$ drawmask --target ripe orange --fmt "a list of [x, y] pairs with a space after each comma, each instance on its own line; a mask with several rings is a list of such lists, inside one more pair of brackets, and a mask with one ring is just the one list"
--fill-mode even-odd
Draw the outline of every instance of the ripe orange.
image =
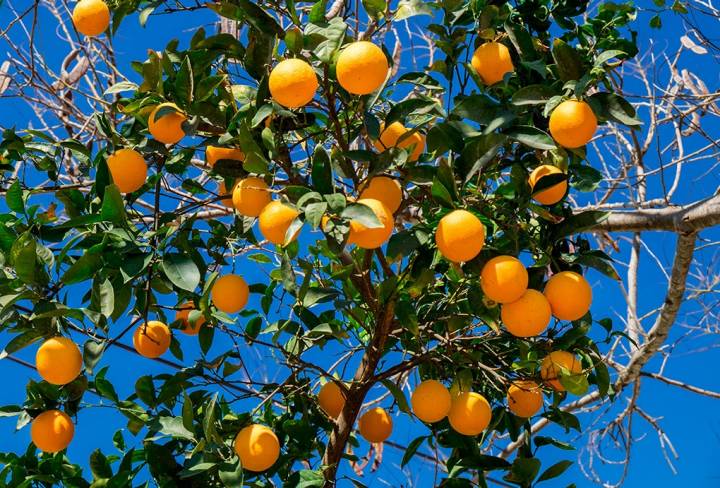
[[538, 384], [533, 381], [525, 380], [517, 380], [512, 383], [507, 392], [507, 399], [508, 407], [512, 413], [519, 417], [526, 418], [532, 417], [542, 408], [543, 402], [543, 398], [542, 391]]
[[486, 429], [491, 421], [492, 413], [490, 405], [486, 399], [478, 393], [472, 392], [462, 392], [455, 396], [452, 401], [451, 408], [448, 415], [448, 419], [452, 428], [457, 432], [463, 435], [470, 436], [476, 436]]
[[[155, 139], [164, 144], [174, 144], [180, 141], [186, 135], [181, 125], [188, 119], [179, 109], [174, 103], [162, 103], [155, 107], [148, 118], [148, 125], [150, 133]], [[175, 112], [166, 114], [156, 120], [156, 115], [161, 109], [167, 107], [175, 108]]]
[[133, 344], [137, 352], [141, 355], [147, 358], [155, 358], [159, 357], [166, 352], [170, 345], [171, 339], [171, 333], [169, 328], [163, 323], [159, 321], [149, 321], [145, 324], [140, 324], [135, 331], [133, 337]]
[[239, 148], [230, 148], [211, 146], [206, 146], [206, 163], [212, 168], [218, 160], [231, 160], [244, 161], [245, 157], [244, 153]]
[[257, 472], [265, 471], [273, 465], [278, 459], [280, 452], [280, 446], [278, 438], [272, 430], [264, 425], [256, 424], [252, 424], [242, 429], [237, 435], [234, 444], [234, 450], [240, 459], [242, 468], [250, 471]]
[[215, 281], [211, 290], [211, 301], [219, 310], [230, 314], [235, 313], [243, 309], [247, 303], [249, 295], [249, 288], [246, 282], [241, 276], [233, 274], [229, 274], [220, 277]]
[[525, 293], [517, 300], [513, 302], [503, 304], [501, 308], [501, 318], [507, 330], [516, 337], [533, 337], [542, 333], [547, 327], [551, 318], [551, 307], [544, 295], [537, 290], [527, 289]]
[[375, 249], [381, 247], [389, 239], [392, 234], [394, 226], [394, 222], [392, 214], [389, 210], [381, 201], [369, 198], [363, 198], [356, 202], [370, 207], [373, 212], [383, 225], [383, 227], [369, 228], [358, 222], [353, 220], [350, 223], [350, 230], [348, 243], [354, 244], [363, 249]]
[[559, 379], [565, 369], [567, 375], [577, 375], [582, 373], [582, 367], [579, 359], [572, 353], [565, 351], [553, 351], [544, 358], [541, 363], [541, 376], [545, 383], [553, 388], [557, 391], [565, 391], [564, 387], [561, 383]]
[[592, 138], [597, 128], [597, 119], [591, 108], [586, 102], [574, 100], [568, 100], [559, 104], [553, 111], [550, 116], [549, 123], [549, 128], [551, 135], [556, 142], [562, 146], [570, 149], [582, 147], [588, 143]]
[[[533, 199], [544, 205], [552, 205], [563, 199], [568, 188], [567, 181], [563, 181], [539, 192], [533, 196]], [[532, 190], [535, 186], [543, 177], [554, 174], [561, 174], [563, 170], [551, 165], [541, 165], [533, 170], [530, 174], [527, 180]]]
[[345, 396], [341, 388], [333, 381], [329, 381], [322, 386], [318, 394], [318, 401], [320, 406], [328, 416], [334, 419], [338, 417], [344, 408], [345, 402]]
[[503, 44], [495, 42], [488, 42], [479, 46], [475, 51], [471, 60], [471, 64], [476, 71], [483, 82], [487, 85], [492, 85], [504, 79], [505, 74], [514, 71], [514, 67], [509, 49]]
[[[224, 180], [221, 180], [218, 184], [217, 194], [221, 197], [220, 202], [225, 207], [233, 208], [232, 192], [229, 192], [226, 187]], [[226, 195], [230, 195], [229, 197], [223, 198]]]
[[359, 433], [368, 441], [372, 443], [379, 443], [385, 441], [392, 434], [393, 423], [391, 418], [387, 411], [380, 407], [376, 407], [365, 412], [360, 418], [358, 422]]
[[318, 82], [317, 77], [311, 65], [304, 61], [299, 59], [286, 59], [277, 64], [272, 70], [269, 77], [269, 88], [272, 98], [281, 105], [288, 108], [298, 108], [307, 105], [313, 98], [318, 87]]
[[271, 201], [271, 194], [268, 190], [269, 188], [265, 181], [257, 177], [248, 177], [239, 181], [235, 186], [232, 193], [232, 203], [236, 210], [242, 215], [250, 217], [258, 217], [262, 211]]
[[48, 410], [40, 414], [32, 421], [31, 428], [31, 439], [37, 448], [46, 453], [55, 453], [66, 449], [72, 440], [74, 435], [74, 424], [67, 414], [58, 410]]
[[[277, 200], [274, 200], [265, 206], [259, 216], [258, 224], [262, 235], [269, 241], [277, 245], [282, 245], [286, 244], [286, 236], [288, 229], [299, 213], [296, 209]], [[291, 242], [298, 236], [299, 229], [291, 238], [287, 239], [287, 243]]]
[[563, 271], [552, 276], [545, 285], [544, 294], [550, 304], [553, 314], [557, 319], [571, 321], [576, 320], [582, 317], [589, 311], [592, 300], [592, 290], [586, 279], [582, 276], [574, 272], [568, 271]]
[[108, 6], [101, 0], [80, 0], [73, 9], [72, 16], [73, 23], [77, 31], [86, 36], [98, 36], [106, 30], [110, 22], [110, 12]]
[[108, 156], [107, 161], [108, 169], [114, 182], [122, 193], [131, 193], [138, 190], [145, 184], [147, 177], [147, 166], [145, 161], [140, 153], [132, 149], [125, 148], [119, 150]]
[[64, 337], [54, 337], [47, 340], [41, 345], [36, 354], [36, 367], [38, 372], [43, 379], [49, 383], [56, 385], [63, 385], [71, 382], [79, 375], [82, 369], [82, 356], [78, 347], [71, 339]]
[[524, 294], [527, 289], [528, 283], [528, 274], [524, 265], [516, 258], [512, 256], [503, 255], [490, 259], [484, 266], [481, 273], [481, 287], [486, 296], [490, 299], [498, 303], [508, 303], [517, 300]]
[[485, 238], [485, 227], [476, 216], [465, 210], [454, 210], [440, 220], [435, 236], [436, 243], [441, 254], [447, 259], [453, 262], [467, 262], [476, 257], [483, 247]]
[[385, 176], [376, 176], [371, 179], [360, 193], [359, 199], [374, 199], [383, 202], [392, 215], [396, 212], [400, 206], [403, 194], [400, 182], [396, 179]]
[[205, 318], [202, 314], [193, 321], [190, 320], [190, 313], [194, 311], [195, 309], [194, 305], [190, 302], [185, 302], [176, 313], [175, 320], [181, 320], [182, 322], [181, 332], [187, 335], [193, 336], [198, 334], [202, 326], [205, 322]]
[[389, 71], [389, 67], [387, 59], [381, 48], [371, 42], [363, 41], [357, 41], [349, 44], [342, 50], [337, 59], [336, 68], [336, 74], [339, 84], [350, 93], [356, 95], [365, 95], [374, 92], [385, 82]]
[[443, 384], [438, 381], [430, 379], [422, 382], [416, 387], [411, 396], [411, 401], [413, 412], [421, 421], [428, 423], [434, 423], [439, 421], [446, 417], [451, 407], [451, 396], [449, 391]]
[[379, 140], [374, 141], [374, 146], [379, 152], [383, 152], [388, 149], [393, 147], [397, 147], [401, 149], [412, 149], [412, 153], [408, 156], [408, 162], [417, 161], [421, 154], [424, 152], [426, 139], [424, 135], [417, 131], [405, 137], [402, 137], [411, 130], [399, 122], [394, 122], [386, 128], [382, 125]]

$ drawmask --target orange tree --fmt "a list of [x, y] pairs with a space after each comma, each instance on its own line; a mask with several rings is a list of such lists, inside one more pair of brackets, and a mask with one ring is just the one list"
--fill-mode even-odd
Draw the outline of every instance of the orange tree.
[[[18, 415], [18, 427], [30, 424], [31, 446], [24, 456], [2, 453], [2, 476], [9, 485], [131, 486], [150, 477], [160, 486], [332, 486], [350, 478], [345, 463], [356, 460], [351, 445], [392, 443], [393, 418], [415, 416], [416, 440], [404, 447], [403, 466], [426, 443], [446, 451], [444, 486], [484, 485], [487, 472], [496, 471], [508, 482], [526, 487], [561, 475], [569, 461], [542, 468], [540, 447], [564, 442], [530, 434], [528, 419], [539, 415], [565, 428], [580, 429], [577, 419], [561, 408], [568, 397], [595, 388], [602, 397], [613, 393], [601, 349], [616, 334], [609, 319], [591, 317], [592, 290], [583, 275], [589, 266], [618, 280], [609, 258], [578, 234], [599, 224], [607, 214], [591, 211], [574, 214], [565, 200], [569, 192], [593, 191], [601, 177], [586, 160], [585, 145], [605, 121], [638, 126], [633, 108], [614, 91], [613, 69], [635, 53], [631, 6], [609, 3], [587, 12], [587, 1], [468, 1], [256, 2], [231, 0], [205, 6], [236, 23], [236, 34], [207, 35], [203, 28], [132, 65], [140, 82], [115, 84], [105, 94], [115, 99], [109, 109], [94, 116], [98, 138], [90, 147], [72, 140], [56, 141], [39, 131], [5, 130], [0, 148], [5, 169], [22, 168], [3, 175], [6, 208], [0, 225], [2, 331], [11, 336], [2, 357], [37, 343], [36, 377], [29, 382], [24, 406], [3, 406], [3, 415]], [[93, 452], [88, 476], [63, 453], [74, 436], [93, 436], [73, 421], [88, 394], [97, 396], [127, 418], [128, 431], [145, 439], [139, 448], [127, 448], [121, 433], [115, 437], [121, 457]], [[156, 9], [172, 12], [206, 7], [163, 2], [80, 0], [72, 16], [77, 30], [86, 36], [109, 35], [135, 10], [143, 21]], [[106, 374], [123, 366], [104, 362], [103, 353], [113, 347], [167, 364], [170, 373], [140, 376], [130, 397], [121, 398]], [[394, 24], [411, 18], [431, 34], [434, 61], [420, 71], [409, 70], [401, 36], [387, 46]], [[280, 381], [262, 381], [244, 369], [243, 350], [262, 348], [279, 361]], [[522, 446], [510, 461], [485, 449], [500, 434]], [[87, 186], [57, 183], [69, 159], [87, 178]], [[200, 357], [187, 357], [178, 337], [182, 333], [199, 338]], [[218, 341], [225, 350], [207, 356]]]

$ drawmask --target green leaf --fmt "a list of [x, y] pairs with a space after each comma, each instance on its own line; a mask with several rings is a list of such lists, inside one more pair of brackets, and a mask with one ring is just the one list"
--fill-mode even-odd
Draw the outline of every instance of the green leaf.
[[312, 161], [312, 180], [314, 188], [322, 194], [328, 194], [333, 193], [332, 168], [330, 157], [326, 150], [320, 145], [318, 145], [315, 150]]
[[409, 414], [411, 413], [407, 400], [404, 394], [400, 388], [396, 384], [389, 380], [381, 380], [382, 384], [389, 390], [398, 406], [399, 409], [403, 412]]
[[178, 253], [168, 253], [163, 258], [161, 265], [165, 274], [172, 283], [179, 288], [189, 291], [194, 291], [199, 285], [201, 278], [201, 274], [195, 262], [189, 256]]
[[101, 216], [103, 220], [115, 223], [122, 223], [126, 221], [126, 215], [123, 198], [117, 185], [112, 184], [105, 187], [101, 211]]
[[193, 72], [189, 56], [185, 56], [175, 79], [174, 87], [178, 102], [183, 102], [183, 105], [187, 106], [192, 102], [194, 89]]
[[651, 28], [659, 29], [662, 28], [662, 22], [661, 18], [659, 14], [656, 14], [650, 19], [649, 24]]
[[593, 211], [585, 211], [573, 215], [564, 220], [555, 230], [554, 234], [556, 239], [568, 236], [585, 231], [594, 227], [606, 220], [609, 216], [609, 212], [599, 211], [591, 210]]
[[569, 392], [578, 396], [584, 395], [589, 390], [589, 385], [587, 377], [585, 374], [563, 374], [561, 373], [558, 378], [562, 386]]
[[581, 55], [571, 46], [561, 39], [555, 39], [553, 42], [552, 56], [555, 62], [559, 78], [563, 81], [579, 80], [584, 75], [583, 61]]
[[556, 439], [550, 437], [542, 436], [535, 436], [533, 439], [535, 445], [539, 447], [547, 445], [551, 445], [563, 450], [575, 450], [575, 447], [568, 443], [560, 441]]
[[331, 63], [335, 53], [341, 45], [347, 29], [347, 24], [343, 21], [342, 17], [334, 17], [328, 22], [311, 23], [307, 25], [304, 34], [309, 37], [319, 36], [323, 40], [317, 44], [314, 50], [314, 54], [324, 63]]
[[15, 269], [15, 272], [18, 278], [25, 283], [33, 283], [36, 281], [37, 263], [37, 244], [34, 238], [30, 233], [26, 232], [20, 236], [13, 244], [10, 252], [11, 262]]
[[238, 458], [238, 460], [234, 462], [226, 462], [220, 465], [218, 476], [225, 487], [232, 488], [244, 486], [244, 472], [241, 464]]
[[556, 146], [549, 134], [533, 126], [515, 126], [503, 132], [505, 135], [525, 145], [536, 149], [547, 150], [556, 148]]
[[574, 462], [568, 460], [564, 460], [556, 463], [544, 471], [537, 480], [537, 483], [551, 479], [555, 478], [563, 474]]
[[354, 221], [369, 229], [372, 228], [382, 228], [383, 226], [382, 222], [380, 221], [371, 208], [363, 204], [357, 203], [349, 203], [341, 213], [341, 217], [348, 220]]
[[139, 377], [135, 384], [135, 392], [139, 399], [145, 403], [151, 408], [155, 406], [156, 402], [156, 395], [153, 381], [151, 376], [146, 375]]
[[368, 14], [371, 18], [378, 19], [385, 11], [387, 7], [387, 3], [386, 0], [362, 0], [363, 6]]
[[432, 8], [424, 0], [400, 0], [399, 4], [394, 16], [394, 20], [397, 21], [403, 20], [414, 16], [423, 15], [433, 16]]
[[68, 268], [61, 278], [61, 281], [66, 284], [72, 284], [84, 281], [93, 277], [97, 271], [99, 271], [102, 265], [102, 259], [100, 255], [95, 253], [87, 252]]
[[410, 442], [407, 447], [403, 456], [401, 463], [401, 467], [404, 467], [412, 458], [416, 453], [419, 448], [423, 442], [429, 438], [428, 436], [422, 436], [417, 438]]
[[104, 351], [105, 346], [105, 342], [97, 342], [93, 339], [89, 339], [84, 343], [83, 350], [83, 361], [86, 367], [91, 374], [94, 368], [100, 360]]
[[188, 439], [189, 440], [194, 440], [194, 436], [192, 432], [185, 427], [182, 417], [175, 417], [163, 416], [158, 419], [161, 426], [160, 433], [176, 438]]
[[111, 478], [113, 475], [112, 469], [108, 460], [99, 448], [91, 452], [89, 463], [92, 474], [97, 479], [104, 479]]
[[517, 457], [511, 466], [510, 473], [503, 478], [507, 481], [509, 481], [523, 485], [531, 483], [535, 478], [540, 470], [541, 464], [540, 460], [536, 458], [525, 458]]
[[138, 85], [132, 82], [127, 81], [123, 81], [114, 84], [107, 89], [104, 93], [104, 95], [108, 95], [128, 91], [135, 91], [138, 89]]
[[550, 98], [556, 94], [552, 88], [546, 85], [528, 85], [516, 90], [512, 97], [512, 103], [517, 106], [536, 105], [545, 104]]
[[11, 210], [17, 213], [25, 213], [25, 205], [23, 197], [23, 191], [20, 184], [19, 180], [15, 180], [10, 186], [7, 190], [5, 198], [7, 206]]
[[114, 300], [115, 296], [113, 287], [110, 281], [107, 279], [100, 280], [97, 278], [94, 279], [91, 294], [91, 302], [93, 310], [99, 311], [99, 312], [106, 317], [110, 317], [114, 309]]

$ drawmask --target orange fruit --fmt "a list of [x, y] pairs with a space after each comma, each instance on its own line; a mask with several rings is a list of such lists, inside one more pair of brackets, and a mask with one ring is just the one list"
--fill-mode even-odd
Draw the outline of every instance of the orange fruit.
[[[229, 192], [226, 187], [224, 180], [221, 180], [218, 184], [217, 193], [220, 197], [220, 203], [226, 207], [233, 208], [232, 192]], [[229, 197], [225, 197], [226, 195], [230, 195]]]
[[257, 424], [253, 424], [243, 428], [237, 435], [234, 444], [234, 450], [240, 459], [242, 468], [250, 471], [257, 472], [265, 471], [273, 465], [278, 459], [280, 452], [280, 446], [278, 438], [272, 430], [264, 425]]
[[492, 258], [485, 264], [481, 272], [481, 288], [487, 297], [497, 303], [508, 303], [517, 300], [524, 294], [527, 289], [528, 283], [528, 274], [524, 265], [516, 258], [512, 256], [504, 255]]
[[[180, 141], [185, 135], [182, 125], [187, 119], [187, 118], [174, 103], [162, 103], [155, 107], [148, 118], [148, 125], [150, 133], [155, 139], [164, 144], [174, 144]], [[175, 108], [175, 112], [168, 113], [156, 120], [156, 116], [161, 109], [167, 107]]]
[[46, 453], [55, 453], [66, 449], [72, 440], [74, 435], [74, 424], [67, 414], [58, 410], [48, 410], [40, 414], [32, 421], [31, 428], [31, 439], [37, 448]]
[[[566, 193], [568, 188], [567, 181], [565, 180], [537, 193], [532, 198], [543, 205], [552, 205], [562, 200]], [[535, 186], [543, 177], [554, 174], [562, 174], [562, 170], [552, 165], [541, 165], [533, 170], [530, 174], [527, 180], [532, 190]]]
[[457, 432], [463, 435], [470, 436], [476, 436], [486, 429], [491, 421], [492, 413], [490, 405], [486, 399], [478, 393], [472, 392], [462, 392], [455, 396], [452, 401], [450, 410], [448, 414], [448, 419], [452, 428]]
[[257, 177], [248, 177], [239, 181], [235, 186], [232, 193], [232, 202], [234, 207], [241, 215], [251, 217], [258, 217], [262, 211], [271, 201], [271, 194], [268, 190], [269, 188], [265, 181]]
[[243, 309], [247, 303], [249, 296], [249, 288], [246, 282], [241, 276], [233, 274], [229, 274], [220, 277], [215, 281], [211, 290], [211, 300], [217, 309], [229, 314], [235, 313]]
[[358, 422], [359, 433], [368, 441], [372, 443], [379, 443], [385, 441], [392, 434], [393, 423], [391, 418], [387, 411], [380, 407], [376, 407], [365, 412], [360, 418]]
[[211, 146], [206, 146], [206, 162], [212, 169], [218, 160], [229, 160], [244, 161], [245, 157], [244, 153], [239, 148], [230, 148]]
[[386, 128], [382, 124], [379, 140], [374, 141], [374, 146], [379, 152], [383, 152], [388, 149], [393, 147], [397, 147], [401, 149], [412, 149], [412, 153], [408, 156], [408, 162], [417, 161], [421, 154], [424, 152], [426, 139], [424, 135], [417, 131], [407, 136], [404, 135], [411, 131], [399, 122], [394, 122]]
[[83, 360], [81, 353], [78, 347], [71, 339], [64, 337], [54, 337], [47, 340], [41, 345], [36, 354], [36, 367], [38, 372], [43, 379], [49, 383], [56, 385], [64, 385], [73, 381], [81, 373]]
[[375, 249], [381, 247], [389, 239], [392, 234], [394, 226], [394, 222], [392, 214], [389, 210], [381, 201], [368, 198], [358, 199], [357, 203], [370, 207], [373, 212], [383, 225], [383, 227], [369, 228], [358, 222], [353, 220], [350, 221], [350, 230], [348, 243], [354, 244], [363, 249]]
[[533, 381], [525, 380], [517, 380], [512, 383], [509, 388], [507, 394], [507, 399], [508, 407], [512, 413], [519, 417], [525, 418], [529, 418], [533, 416], [542, 408], [543, 402], [543, 398], [542, 391], [538, 384]]
[[180, 309], [176, 311], [175, 320], [178, 321], [178, 320], [182, 321], [182, 326], [180, 330], [185, 334], [193, 336], [198, 334], [202, 326], [205, 322], [205, 318], [202, 314], [193, 321], [190, 320], [190, 313], [196, 310], [191, 302], [188, 302], [181, 305]]
[[167, 325], [159, 321], [149, 321], [145, 324], [140, 324], [135, 331], [133, 337], [133, 344], [137, 352], [141, 355], [147, 358], [155, 358], [159, 357], [166, 352], [170, 345], [171, 339], [171, 332]]
[[542, 333], [547, 327], [551, 319], [551, 310], [550, 305], [544, 295], [537, 290], [527, 289], [525, 293], [516, 301], [508, 303], [504, 303], [501, 307], [501, 318], [507, 330], [516, 337], [533, 337]]
[[317, 77], [311, 65], [304, 61], [299, 59], [286, 59], [277, 64], [272, 70], [268, 79], [270, 93], [273, 99], [279, 104], [288, 108], [298, 108], [307, 105], [313, 98], [318, 87], [318, 82]]
[[336, 74], [339, 84], [348, 92], [355, 95], [365, 95], [376, 91], [386, 80], [389, 70], [388, 60], [380, 47], [368, 41], [359, 41], [348, 44], [339, 54], [336, 64]]
[[374, 199], [383, 202], [392, 215], [396, 212], [400, 206], [403, 194], [400, 182], [396, 179], [385, 176], [377, 176], [370, 179], [370, 180], [361, 192], [359, 198], [362, 199]]
[[[265, 206], [259, 216], [258, 224], [262, 235], [269, 241], [277, 245], [282, 245], [286, 244], [286, 236], [288, 229], [299, 213], [296, 209], [277, 200], [274, 200]], [[287, 239], [287, 243], [291, 242], [298, 236], [299, 229], [291, 238]]]
[[572, 353], [565, 351], [553, 351], [544, 358], [541, 363], [541, 376], [545, 383], [557, 391], [566, 391], [560, 381], [561, 374], [574, 375], [582, 374], [582, 367], [579, 359]]
[[106, 30], [110, 22], [110, 12], [108, 6], [101, 0], [80, 0], [75, 6], [72, 13], [72, 20], [76, 30], [86, 36], [98, 36]]
[[438, 381], [430, 379], [422, 382], [416, 387], [411, 396], [411, 403], [414, 414], [422, 421], [428, 423], [434, 423], [439, 421], [446, 417], [451, 407], [451, 396], [449, 391], [443, 384]]
[[345, 396], [341, 388], [333, 381], [329, 381], [322, 386], [318, 394], [318, 401], [320, 406], [330, 418], [337, 418], [343, 410], [345, 403]]
[[485, 85], [492, 85], [503, 80], [505, 74], [514, 71], [514, 67], [509, 49], [503, 44], [495, 42], [489, 42], [479, 46], [475, 51], [471, 60], [471, 64]]
[[476, 216], [465, 210], [454, 210], [446, 215], [440, 220], [434, 237], [439, 250], [445, 258], [453, 262], [468, 262], [477, 256], [483, 247], [485, 238], [485, 227]]
[[557, 318], [561, 320], [573, 321], [582, 317], [589, 311], [592, 301], [592, 290], [589, 284], [585, 278], [577, 273], [570, 271], [564, 271], [551, 276], [545, 286], [544, 294], [548, 301], [552, 310], [552, 314]]
[[581, 147], [585, 145], [591, 140], [597, 129], [597, 119], [591, 108], [586, 102], [574, 100], [568, 100], [561, 103], [552, 111], [549, 121], [549, 126], [550, 134], [557, 143], [564, 147], [572, 149]]
[[118, 187], [121, 193], [131, 193], [138, 190], [145, 184], [147, 177], [147, 166], [145, 161], [140, 153], [132, 149], [124, 148], [126, 149], [120, 149], [108, 156], [107, 161], [108, 169], [112, 177], [113, 181]]

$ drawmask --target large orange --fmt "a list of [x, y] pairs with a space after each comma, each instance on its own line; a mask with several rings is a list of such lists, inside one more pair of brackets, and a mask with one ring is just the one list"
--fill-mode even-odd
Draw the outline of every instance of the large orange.
[[257, 177], [248, 177], [239, 181], [235, 186], [233, 190], [232, 197], [233, 206], [241, 215], [251, 217], [258, 217], [262, 211], [271, 201], [271, 194], [268, 190], [269, 188], [265, 181]]
[[569, 271], [563, 271], [552, 276], [545, 285], [544, 294], [550, 304], [553, 315], [560, 320], [574, 321], [582, 317], [589, 311], [592, 301], [592, 290], [589, 284], [585, 278], [577, 273]]
[[338, 57], [336, 65], [336, 74], [339, 84], [351, 94], [364, 95], [374, 92], [385, 82], [389, 71], [389, 67], [387, 59], [381, 48], [369, 41], [359, 41], [348, 44], [342, 51]]
[[559, 104], [553, 111], [550, 116], [549, 123], [549, 129], [552, 136], [555, 141], [562, 146], [568, 148], [578, 148], [584, 146], [591, 140], [597, 129], [597, 119], [591, 108], [586, 102], [574, 100], [568, 100]]
[[561, 375], [565, 374], [570, 375], [577, 375], [582, 373], [582, 367], [579, 359], [572, 353], [565, 351], [553, 351], [544, 358], [541, 363], [541, 376], [545, 383], [553, 388], [557, 391], [565, 391], [565, 387], [561, 384], [560, 379]]
[[32, 421], [31, 428], [31, 438], [33, 443], [39, 449], [44, 452], [51, 453], [55, 453], [66, 449], [72, 440], [74, 435], [74, 424], [67, 414], [58, 410], [48, 410], [40, 414]]
[[205, 151], [207, 164], [213, 168], [218, 160], [227, 160], [244, 161], [245, 157], [244, 153], [239, 148], [230, 148], [211, 146], [207, 146]]
[[[567, 180], [565, 180], [537, 193], [533, 197], [536, 201], [544, 205], [552, 205], [563, 199], [567, 191]], [[530, 174], [527, 180], [532, 190], [535, 186], [543, 177], [554, 174], [563, 174], [562, 170], [552, 165], [541, 165], [534, 169]]]
[[311, 65], [304, 61], [299, 59], [288, 59], [282, 61], [275, 66], [272, 70], [269, 77], [269, 88], [272, 98], [279, 104], [288, 108], [298, 108], [307, 105], [313, 98], [318, 87], [318, 82], [317, 77]]
[[428, 423], [434, 423], [439, 421], [446, 417], [451, 407], [451, 395], [447, 388], [439, 381], [430, 379], [422, 382], [416, 387], [411, 396], [411, 403], [414, 414], [422, 421]]
[[501, 308], [501, 318], [505, 326], [510, 333], [517, 337], [533, 337], [542, 333], [547, 327], [551, 319], [551, 310], [550, 305], [545, 297], [541, 292], [531, 289], [527, 289], [523, 295], [517, 300], [513, 302], [503, 304]]
[[166, 352], [170, 345], [171, 339], [171, 332], [167, 325], [159, 321], [149, 321], [145, 324], [139, 325], [135, 331], [133, 337], [133, 344], [137, 352], [141, 355], [147, 358], [155, 358], [159, 357]]
[[[151, 135], [160, 142], [166, 144], [174, 144], [180, 141], [185, 135], [182, 125], [187, 119], [187, 118], [174, 103], [162, 103], [155, 107], [148, 118], [148, 125]], [[160, 110], [167, 107], [176, 110], [162, 116], [156, 120], [156, 116]]]
[[454, 210], [441, 219], [436, 231], [435, 240], [439, 250], [444, 257], [453, 262], [468, 262], [477, 256], [483, 247], [485, 239], [485, 227], [476, 216], [465, 210]]
[[457, 432], [463, 435], [470, 436], [475, 436], [479, 434], [488, 427], [492, 417], [492, 411], [489, 403], [481, 394], [473, 392], [462, 392], [455, 396], [452, 401], [450, 410], [448, 414], [448, 419], [452, 428]]
[[54, 337], [47, 340], [41, 345], [36, 354], [36, 367], [38, 372], [43, 379], [49, 383], [56, 385], [63, 385], [71, 382], [79, 375], [82, 369], [82, 356], [80, 351], [76, 344], [70, 339], [65, 337]]
[[280, 446], [278, 438], [272, 430], [264, 425], [256, 424], [252, 424], [242, 429], [237, 435], [234, 444], [234, 450], [240, 459], [242, 468], [250, 471], [257, 472], [265, 471], [273, 465], [278, 459], [280, 452]]
[[106, 30], [110, 22], [110, 12], [108, 6], [101, 0], [80, 0], [75, 6], [72, 13], [72, 21], [77, 31], [86, 36], [98, 36]]
[[375, 147], [378, 151], [382, 152], [393, 147], [397, 147], [401, 149], [412, 149], [412, 153], [408, 156], [408, 162], [417, 161], [421, 154], [424, 152], [426, 139], [424, 135], [418, 131], [406, 136], [410, 130], [399, 122], [394, 122], [385, 128], [382, 124], [380, 138], [373, 143]]
[[322, 386], [318, 394], [318, 401], [320, 406], [330, 418], [337, 418], [343, 410], [345, 403], [345, 396], [341, 388], [333, 381], [329, 381]]
[[122, 193], [131, 193], [138, 190], [145, 184], [147, 177], [147, 166], [145, 161], [140, 153], [132, 149], [124, 148], [126, 149], [120, 149], [108, 156], [107, 161], [108, 169], [114, 182]]
[[503, 44], [495, 42], [489, 42], [479, 46], [475, 51], [471, 60], [471, 64], [485, 85], [492, 85], [504, 79], [505, 74], [514, 71], [514, 67], [509, 49]]
[[518, 299], [524, 294], [527, 289], [528, 283], [528, 274], [524, 265], [516, 258], [512, 256], [504, 255], [490, 259], [483, 268], [481, 274], [481, 287], [486, 296], [497, 303], [507, 303], [512, 302]]
[[396, 212], [400, 206], [403, 194], [400, 182], [396, 179], [385, 176], [377, 176], [370, 179], [370, 180], [361, 192], [359, 198], [362, 199], [374, 199], [383, 203], [392, 214]]
[[369, 410], [362, 415], [358, 422], [359, 433], [368, 441], [372, 443], [379, 443], [384, 441], [391, 435], [393, 426], [392, 419], [384, 408], [377, 407]]
[[259, 216], [258, 222], [261, 233], [270, 242], [277, 245], [283, 245], [292, 241], [297, 237], [299, 230], [292, 236], [286, 240], [286, 235], [289, 228], [292, 223], [297, 217], [299, 213], [296, 209], [277, 200], [274, 200], [265, 206]]
[[363, 249], [375, 249], [381, 247], [391, 237], [393, 230], [394, 222], [392, 214], [386, 206], [381, 201], [368, 198], [364, 198], [357, 201], [357, 203], [365, 205], [371, 208], [371, 209], [383, 226], [381, 227], [368, 228], [359, 222], [352, 220], [350, 223], [350, 230], [348, 243], [354, 244]]
[[185, 302], [176, 313], [175, 318], [176, 321], [180, 320], [182, 324], [181, 330], [184, 334], [193, 336], [198, 334], [202, 326], [205, 322], [205, 317], [201, 314], [196, 317], [194, 321], [190, 320], [190, 313], [196, 310], [194, 306], [191, 302]]
[[246, 282], [241, 276], [233, 274], [229, 274], [220, 277], [215, 281], [211, 290], [211, 301], [219, 310], [230, 314], [235, 313], [243, 309], [247, 303], [249, 296], [249, 288]]
[[543, 396], [542, 391], [538, 384], [533, 381], [525, 380], [517, 380], [512, 383], [507, 392], [507, 399], [508, 407], [512, 413], [519, 417], [525, 418], [529, 418], [536, 414], [542, 408], [543, 402]]

